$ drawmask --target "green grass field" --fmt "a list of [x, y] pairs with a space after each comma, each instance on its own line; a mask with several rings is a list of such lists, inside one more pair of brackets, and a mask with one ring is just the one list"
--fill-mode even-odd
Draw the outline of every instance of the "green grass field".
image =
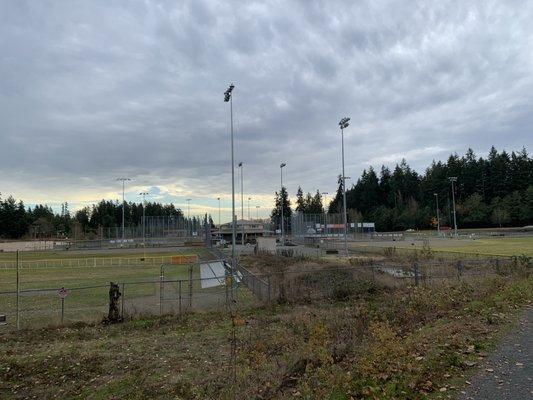
[[[533, 236], [529, 237], [501, 238], [461, 239], [442, 239], [432, 238], [428, 240], [432, 251], [446, 253], [457, 253], [472, 254], [492, 256], [513, 256], [526, 255], [533, 258]], [[407, 238], [403, 241], [387, 242], [361, 242], [351, 243], [351, 248], [375, 246], [382, 247], [393, 247], [409, 249], [423, 249], [424, 241]]]
[[[19, 290], [23, 292], [19, 297], [19, 305], [21, 325], [26, 327], [60, 323], [61, 303], [57, 289], [64, 287], [70, 291], [65, 301], [64, 323], [76, 321], [93, 321], [101, 318], [107, 312], [109, 282], [121, 283], [121, 288], [124, 292], [125, 308], [130, 313], [144, 313], [153, 314], [158, 312], [160, 265], [127, 265], [127, 259], [122, 258], [123, 265], [78, 267], [24, 268], [19, 269]], [[137, 252], [102, 252], [98, 253], [90, 252], [86, 254], [63, 252], [50, 252], [24, 253], [20, 252], [20, 261], [31, 261], [47, 259], [58, 260], [69, 258], [77, 259], [111, 257], [117, 260], [122, 257], [133, 258], [137, 264], [144, 254]], [[164, 280], [179, 281], [180, 279], [184, 298], [189, 288], [189, 265], [168, 265], [164, 267]], [[16, 307], [16, 298], [14, 294], [0, 293], [0, 314], [7, 314], [12, 328]], [[0, 269], [0, 292], [14, 292], [16, 288], [16, 269]], [[207, 295], [215, 290], [201, 289], [199, 268], [197, 264], [193, 269], [193, 293]], [[214, 259], [204, 248], [189, 248], [181, 254], [198, 254], [200, 259]], [[179, 283], [167, 283], [164, 288], [167, 295], [176, 297]], [[154, 257], [180, 254], [180, 251], [147, 252], [147, 257]], [[14, 254], [2, 254], [3, 261], [14, 260]]]

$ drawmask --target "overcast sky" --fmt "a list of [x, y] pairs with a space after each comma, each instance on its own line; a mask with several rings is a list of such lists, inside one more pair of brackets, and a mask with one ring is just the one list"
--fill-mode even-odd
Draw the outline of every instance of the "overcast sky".
[[186, 198], [191, 198], [191, 212], [216, 211], [218, 195], [222, 197], [223, 219], [229, 219], [231, 189], [228, 103], [223, 102], [223, 91], [234, 81], [235, 162], [244, 161], [245, 199], [251, 197], [252, 215], [257, 204], [265, 216], [279, 183], [279, 162], [287, 162], [283, 180], [292, 196], [300, 183], [304, 190], [334, 192], [341, 165], [339, 118], [351, 116], [351, 126], [345, 131], [346, 175], [356, 178], [368, 166], [393, 165], [403, 158], [420, 172], [434, 159], [444, 159], [452, 152], [463, 154], [468, 147], [485, 156], [492, 144], [508, 151], [533, 148], [533, 1], [524, 1], [303, 1], [206, 1], [2, 0], [0, 4], [0, 192], [23, 199], [27, 204], [69, 202], [74, 209], [103, 198], [118, 199], [122, 192], [117, 177], [132, 177], [126, 191], [127, 200], [140, 201], [139, 191], [148, 189], [158, 201], [172, 201], [184, 208]]

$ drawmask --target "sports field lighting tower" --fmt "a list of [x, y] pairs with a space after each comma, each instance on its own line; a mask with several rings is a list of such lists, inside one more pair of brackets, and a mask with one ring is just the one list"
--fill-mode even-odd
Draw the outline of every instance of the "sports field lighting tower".
[[250, 207], [250, 203], [251, 199], [252, 198], [248, 197], [248, 220], [251, 220]]
[[321, 193], [324, 199], [324, 229], [323, 233], [327, 236], [327, 195], [330, 193], [328, 192], [323, 192]]
[[440, 235], [440, 223], [439, 208], [438, 197], [438, 193], [434, 193], [434, 195], [436, 200], [436, 204], [437, 222], [437, 227], [438, 235]]
[[284, 208], [283, 187], [283, 169], [286, 165], [286, 163], [282, 163], [281, 162], [280, 167], [281, 186], [280, 195], [281, 217], [281, 243], [282, 247], [285, 243], [284, 236]]
[[218, 225], [219, 231], [220, 233], [221, 217], [221, 198], [219, 197], [217, 197], [218, 203]]
[[254, 206], [256, 207], [256, 220], [259, 221], [259, 210], [260, 206], [258, 205]]
[[346, 194], [346, 181], [344, 161], [344, 129], [348, 127], [350, 119], [349, 117], [345, 117], [340, 120], [339, 125], [341, 132], [342, 156], [342, 177], [343, 199], [343, 215], [344, 237], [344, 248], [346, 256], [348, 256], [347, 237], [347, 217]]
[[241, 183], [241, 213], [242, 231], [241, 244], [244, 245], [244, 238], [245, 234], [244, 225], [244, 206], [243, 187], [243, 162], [239, 162], [238, 166], [240, 167]]
[[457, 177], [449, 177], [450, 183], [451, 181], [452, 197], [453, 209], [454, 229], [454, 233], [455, 237], [458, 237], [457, 224], [456, 216], [455, 197], [455, 188], [454, 183], [457, 182]]
[[235, 193], [234, 170], [234, 136], [233, 121], [232, 92], [235, 86], [234, 86], [233, 82], [224, 93], [224, 102], [230, 102], [230, 126], [231, 148], [231, 166], [232, 188], [232, 212], [231, 216], [232, 226], [232, 268], [235, 272], [236, 267], [235, 260], [236, 229], [235, 220]]
[[125, 182], [127, 181], [131, 181], [131, 178], [122, 177], [115, 180], [123, 182], [122, 183], [122, 238], [121, 247], [123, 246], [125, 239]]
[[145, 229], [145, 224], [146, 212], [145, 214], [146, 208], [146, 203], [145, 196], [149, 195], [149, 193], [147, 192], [141, 192], [138, 194], [142, 196], [142, 207], [143, 211], [142, 220], [142, 230], [143, 242], [143, 246], [144, 248], [146, 244], [145, 241], [146, 236], [145, 234], [146, 230]]

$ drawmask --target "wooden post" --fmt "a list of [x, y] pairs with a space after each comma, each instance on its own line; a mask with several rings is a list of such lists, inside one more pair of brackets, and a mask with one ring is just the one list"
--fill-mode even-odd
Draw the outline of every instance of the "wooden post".
[[420, 280], [419, 273], [419, 266], [417, 262], [414, 262], [413, 265], [414, 274], [415, 278], [415, 285], [418, 286], [419, 284], [419, 278]]
[[192, 263], [189, 267], [189, 308], [192, 308], [192, 304], [193, 288], [193, 265]]
[[460, 259], [457, 263], [457, 279], [460, 280], [462, 275], [463, 269], [462, 261]]

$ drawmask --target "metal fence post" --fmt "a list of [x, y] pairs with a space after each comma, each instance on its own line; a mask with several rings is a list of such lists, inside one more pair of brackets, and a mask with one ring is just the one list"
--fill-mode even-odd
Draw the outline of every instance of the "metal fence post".
[[267, 278], [268, 288], [268, 301], [270, 304], [271, 300], [271, 275], [269, 274]]
[[189, 267], [189, 308], [192, 308], [192, 304], [193, 288], [193, 279], [192, 281], [193, 273], [193, 265], [192, 263]]
[[163, 306], [163, 284], [164, 286], [163, 277], [163, 265], [162, 263], [160, 270], [160, 286], [159, 291], [160, 303], [159, 312], [160, 316], [162, 316]]
[[415, 262], [414, 261], [413, 266], [415, 281], [415, 285], [418, 286], [419, 284], [419, 278], [420, 280], [419, 273], [419, 266], [417, 262]]
[[181, 315], [182, 311], [182, 282], [183, 281], [179, 280], [179, 287], [178, 291], [179, 295], [179, 312]]
[[64, 297], [61, 297], [61, 325], [63, 325], [64, 321], [64, 299], [65, 301]]
[[125, 283], [122, 283], [122, 292], [121, 313], [122, 319], [124, 319], [124, 310], [125, 294]]
[[16, 253], [16, 322], [17, 330], [21, 329], [20, 328], [19, 307], [19, 250], [17, 250]]

